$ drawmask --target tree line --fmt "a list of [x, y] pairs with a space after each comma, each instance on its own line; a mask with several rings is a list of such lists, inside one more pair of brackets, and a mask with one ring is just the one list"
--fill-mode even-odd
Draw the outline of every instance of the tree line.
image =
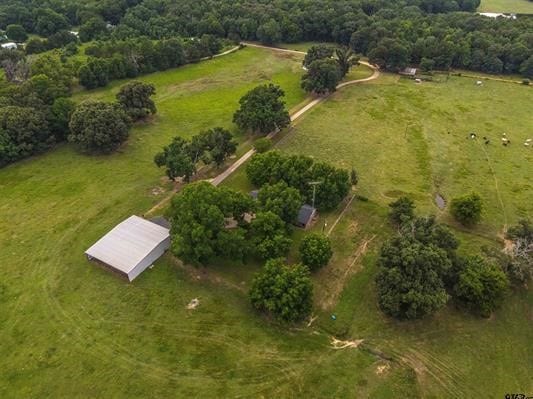
[[132, 78], [145, 74], [177, 67], [189, 63], [197, 62], [203, 58], [211, 57], [219, 52], [223, 45], [220, 39], [212, 35], [204, 35], [200, 38], [193, 38], [185, 40], [175, 38], [155, 41], [144, 38], [134, 40], [132, 39], [118, 41], [96, 42], [85, 49], [85, 54], [89, 56], [87, 62], [78, 69], [78, 76], [80, 84], [89, 89], [106, 86], [108, 82], [115, 79]]
[[0, 86], [0, 167], [21, 159], [42, 152], [59, 143], [69, 140], [81, 151], [87, 153], [108, 153], [114, 151], [127, 139], [131, 123], [157, 111], [151, 97], [155, 92], [154, 86], [138, 82], [130, 82], [122, 87], [117, 95], [117, 103], [89, 101], [76, 105], [69, 97], [74, 74], [72, 66], [63, 62], [57, 54], [46, 54], [35, 59], [30, 64], [22, 53], [12, 50], [0, 51], [0, 62], [9, 81], [3, 81]]
[[198, 37], [209, 34], [234, 40], [258, 40], [267, 44], [304, 41], [332, 41], [350, 47], [357, 53], [364, 54], [384, 68], [398, 70], [410, 64], [430, 63], [439, 69], [458, 68], [475, 70], [491, 73], [521, 73], [526, 76], [533, 77], [533, 19], [525, 17], [514, 20], [503, 18], [494, 19], [472, 14], [479, 5], [480, 0], [414, 0], [410, 1], [358, 0], [265, 1], [251, 0], [182, 0], [178, 8], [171, 0], [153, 1], [125, 0], [113, 2], [109, 0], [86, 2], [79, 1], [42, 3], [35, 2], [29, 3], [14, 0], [0, 7], [0, 28], [6, 29], [8, 25], [16, 24], [28, 32], [47, 37], [73, 26], [80, 26], [79, 35], [82, 41], [113, 38], [119, 40], [142, 37], [161, 39], [176, 37]]

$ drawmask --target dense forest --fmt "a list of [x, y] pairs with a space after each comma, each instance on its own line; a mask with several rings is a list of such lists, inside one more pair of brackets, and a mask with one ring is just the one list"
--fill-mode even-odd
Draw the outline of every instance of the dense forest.
[[81, 41], [112, 38], [123, 39], [144, 36], [153, 39], [177, 37], [198, 37], [207, 34], [238, 40], [259, 40], [267, 44], [307, 40], [332, 41], [351, 46], [355, 51], [368, 56], [383, 67], [395, 70], [409, 64], [419, 64], [424, 57], [432, 62], [435, 68], [446, 69], [451, 67], [477, 70], [489, 73], [522, 73], [530, 77], [533, 72], [533, 18], [525, 16], [515, 20], [502, 18], [493, 19], [471, 14], [479, 5], [479, 0], [289, 0], [184, 0], [180, 1], [166, 0], [70, 1], [19, 1], [9, 1], [0, 8], [0, 28], [5, 29], [10, 25], [20, 25], [28, 32], [50, 37], [65, 29], [78, 29]]
[[[5, 0], [0, 6], [0, 27], [5, 33], [2, 40], [24, 43], [18, 50], [0, 49], [0, 63], [5, 76], [0, 85], [0, 166], [41, 151], [66, 138], [69, 132], [68, 122], [75, 106], [69, 99], [72, 86], [76, 81], [86, 88], [105, 86], [111, 79], [128, 78], [193, 62], [218, 53], [229, 41], [256, 40], [266, 44], [305, 41], [326, 41], [349, 47], [356, 53], [368, 56], [370, 61], [387, 70], [398, 71], [409, 65], [423, 65], [432, 69], [468, 69], [490, 73], [519, 73], [528, 78], [533, 77], [533, 17], [521, 16], [517, 19], [483, 17], [473, 13], [479, 5], [479, 0], [182, 0], [95, 0], [91, 1], [27, 0]], [[87, 57], [75, 58], [80, 43], [87, 43], [83, 51]]]

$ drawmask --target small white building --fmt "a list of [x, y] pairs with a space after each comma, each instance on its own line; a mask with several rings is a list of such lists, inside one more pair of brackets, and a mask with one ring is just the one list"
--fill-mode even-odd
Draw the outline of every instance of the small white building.
[[17, 44], [13, 42], [9, 42], [1, 44], [2, 49], [17, 49]]
[[134, 215], [120, 223], [88, 249], [85, 253], [89, 260], [97, 260], [132, 281], [164, 254], [170, 245], [170, 237], [168, 228]]
[[502, 18], [513, 19], [513, 20], [517, 19], [517, 18], [516, 14], [495, 13], [493, 13], [495, 12], [481, 12], [483, 13], [478, 13], [479, 15], [491, 18], [497, 18], [501, 17]]

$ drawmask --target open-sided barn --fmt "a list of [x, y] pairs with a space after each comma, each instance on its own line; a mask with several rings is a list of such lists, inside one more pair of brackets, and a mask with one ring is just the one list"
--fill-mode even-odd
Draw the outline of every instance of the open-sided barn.
[[132, 216], [119, 224], [99, 240], [85, 252], [89, 260], [96, 259], [126, 277], [131, 281], [141, 274], [145, 269], [153, 264], [170, 246], [170, 240], [169, 229], [160, 225], [137, 216]]

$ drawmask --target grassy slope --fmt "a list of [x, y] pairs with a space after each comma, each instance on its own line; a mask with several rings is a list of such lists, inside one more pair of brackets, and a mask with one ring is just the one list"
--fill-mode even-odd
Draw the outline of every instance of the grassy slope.
[[[452, 77], [448, 83], [424, 83], [418, 86], [409, 80], [399, 80], [396, 76], [386, 75], [377, 82], [345, 89], [305, 116], [281, 143], [282, 148], [323, 158], [345, 167], [355, 167], [361, 174], [361, 193], [384, 205], [402, 194], [408, 194], [417, 199], [419, 207], [426, 211], [438, 212], [433, 203], [433, 193], [440, 192], [447, 200], [472, 190], [481, 193], [486, 206], [485, 218], [476, 231], [487, 236], [495, 236], [506, 222], [513, 224], [518, 218], [533, 214], [533, 204], [529, 200], [533, 188], [530, 179], [532, 171], [533, 152], [522, 144], [531, 136], [531, 117], [528, 105], [533, 100], [533, 92], [529, 87], [488, 81], [480, 88], [470, 79]], [[510, 147], [500, 145], [504, 131], [512, 142]], [[478, 140], [467, 139], [469, 132], [477, 132]], [[490, 145], [483, 145], [483, 135], [490, 139]]]
[[493, 12], [516, 13], [533, 14], [533, 3], [527, 0], [482, 0], [479, 8], [478, 9], [479, 12]]
[[[476, 87], [472, 79], [452, 78], [448, 83], [415, 85], [412, 81], [386, 75], [376, 82], [343, 90], [304, 117], [279, 146], [285, 151], [308, 154], [347, 167], [354, 166], [360, 173], [359, 193], [370, 198], [368, 203], [355, 201], [332, 234], [336, 254], [331, 264], [316, 276], [320, 294], [316, 299], [325, 310], [319, 322], [324, 329], [355, 338], [365, 338], [369, 346], [378, 348], [401, 359], [415, 369], [424, 395], [432, 397], [472, 397], [476, 395], [502, 397], [511, 387], [528, 393], [533, 389], [529, 376], [533, 366], [531, 353], [525, 350], [533, 339], [530, 313], [533, 302], [532, 292], [514, 292], [492, 319], [486, 321], [448, 308], [432, 319], [413, 323], [398, 323], [384, 317], [377, 308], [373, 283], [376, 251], [385, 234], [391, 233], [386, 220], [386, 204], [403, 193], [414, 197], [421, 212], [433, 212], [449, 223], [448, 215], [439, 212], [433, 203], [433, 194], [437, 189], [448, 198], [473, 189], [481, 193], [487, 206], [484, 220], [473, 236], [459, 231], [463, 250], [479, 251], [481, 245], [496, 245], [495, 240], [506, 219], [510, 223], [533, 212], [531, 177], [533, 152], [521, 145], [530, 132], [532, 119], [528, 107], [533, 98], [531, 88], [489, 81], [482, 87]], [[465, 138], [470, 130], [491, 137], [492, 143], [488, 146]], [[503, 131], [511, 137], [512, 145], [506, 148], [499, 143]], [[498, 180], [505, 218], [498, 198], [494, 178]], [[337, 215], [323, 215], [330, 226]], [[337, 313], [337, 321], [329, 320], [329, 312]], [[340, 293], [339, 282], [346, 283], [346, 289]], [[366, 256], [359, 255], [369, 241]], [[486, 160], [485, 149], [495, 174]]]
[[[176, 134], [189, 136], [202, 129], [217, 125], [231, 127], [231, 116], [241, 95], [256, 84], [272, 79], [286, 90], [288, 104], [292, 107], [304, 99], [299, 87], [300, 61], [257, 49], [246, 49], [230, 56], [141, 78], [156, 84], [158, 113], [154, 121], [135, 128], [127, 145], [118, 154], [102, 157], [80, 156], [66, 145], [46, 154], [23, 161], [0, 170], [0, 338], [0, 393], [1, 397], [106, 397], [191, 396], [195, 397], [260, 396], [346, 396], [407, 397], [416, 393], [413, 377], [406, 367], [396, 366], [387, 374], [376, 375], [376, 358], [360, 351], [337, 351], [330, 349], [328, 337], [309, 330], [288, 332], [257, 317], [250, 309], [244, 292], [247, 285], [213, 284], [203, 271], [185, 271], [166, 257], [130, 285], [85, 260], [83, 251], [116, 223], [132, 213], [141, 214], [159, 199], [152, 194], [153, 187], [164, 185], [160, 180], [161, 173], [152, 163], [153, 154]], [[78, 95], [77, 99], [94, 98], [112, 99], [118, 83], [110, 88]], [[184, 308], [195, 296], [202, 302], [194, 313]]]

